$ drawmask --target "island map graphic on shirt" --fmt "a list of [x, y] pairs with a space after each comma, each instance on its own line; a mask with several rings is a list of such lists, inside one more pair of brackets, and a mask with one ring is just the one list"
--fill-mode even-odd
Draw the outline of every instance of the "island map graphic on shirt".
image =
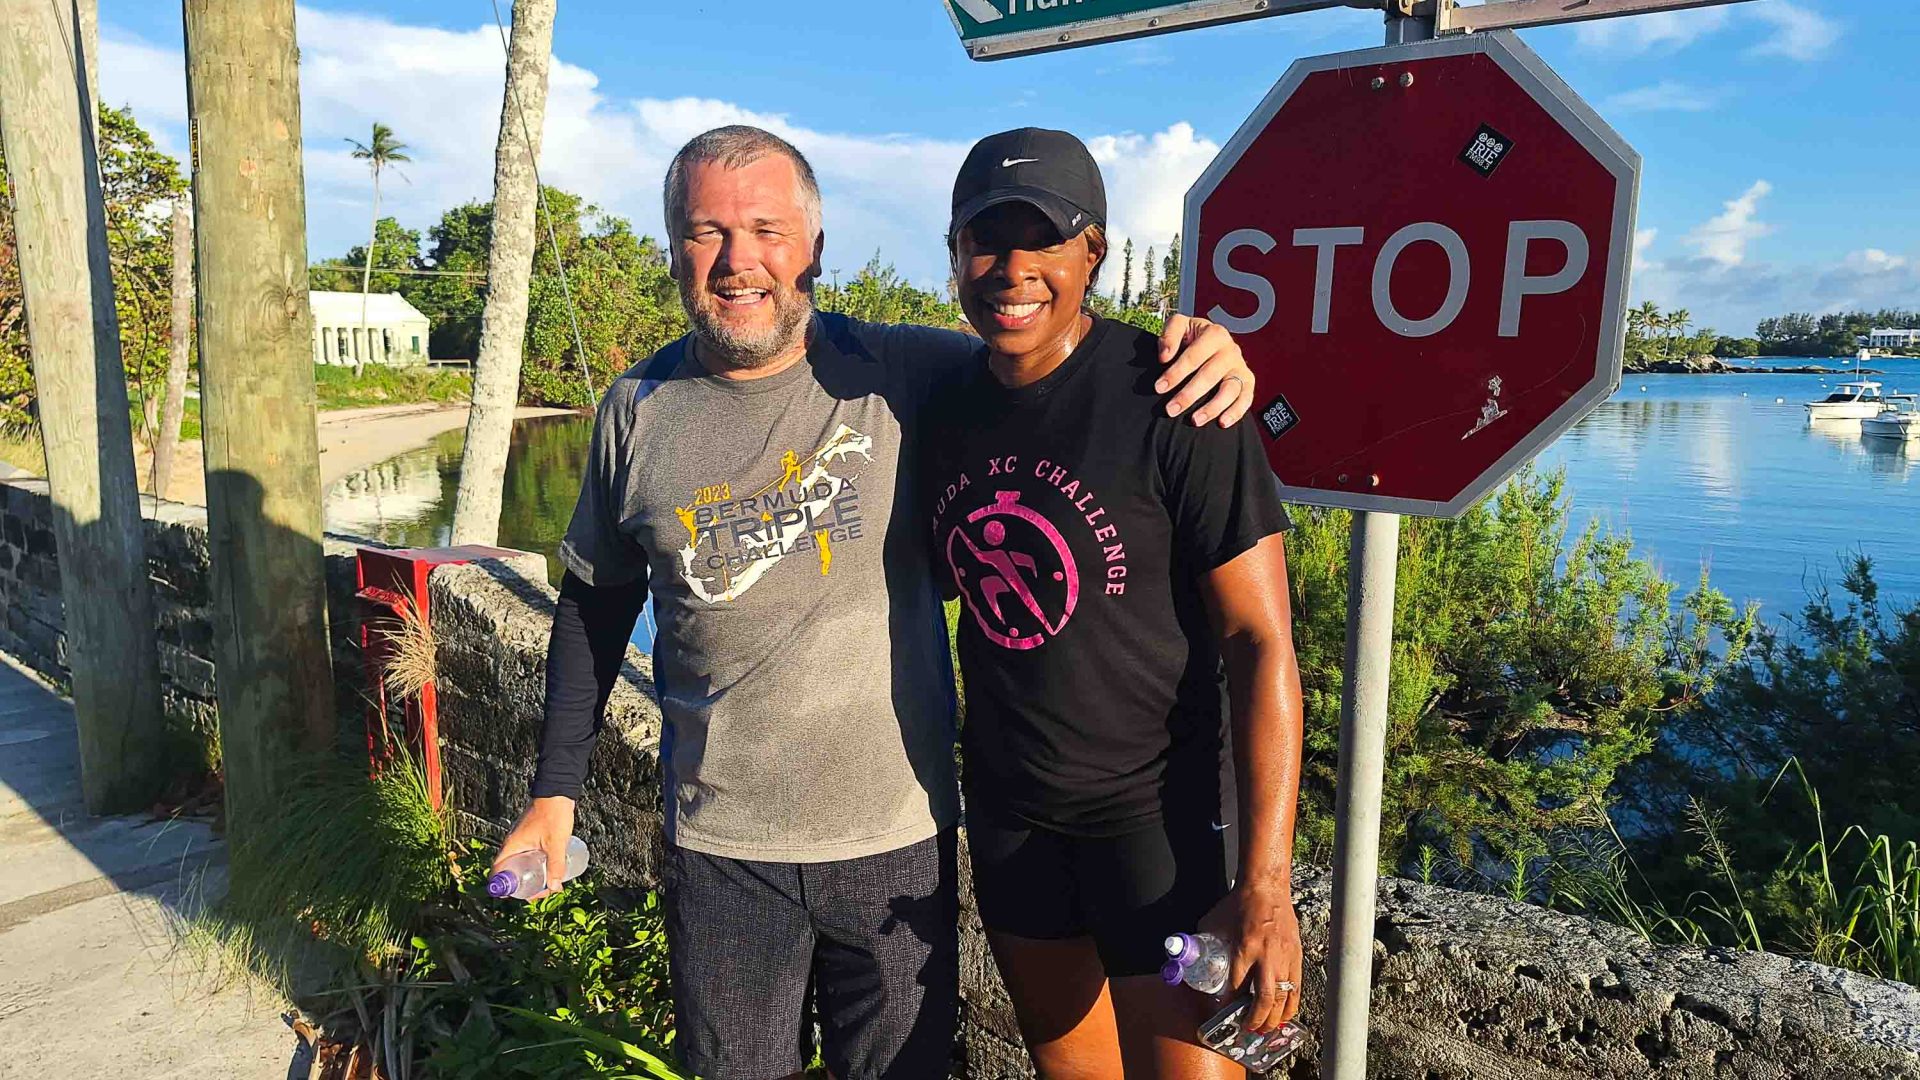
[[874, 439], [842, 423], [824, 443], [805, 455], [789, 448], [760, 474], [773, 477], [749, 493], [746, 483], [721, 482], [697, 487], [688, 505], [673, 507], [687, 534], [687, 544], [677, 550], [679, 572], [693, 594], [712, 604], [735, 601], [782, 563], [810, 554], [821, 576], [831, 572], [834, 547], [865, 539], [857, 482], [862, 467], [872, 461]]

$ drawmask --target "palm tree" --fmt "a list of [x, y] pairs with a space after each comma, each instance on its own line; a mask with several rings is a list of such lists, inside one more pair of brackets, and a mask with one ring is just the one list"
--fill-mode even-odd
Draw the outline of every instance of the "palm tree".
[[1666, 327], [1670, 352], [1673, 344], [1677, 339], [1684, 336], [1691, 326], [1691, 315], [1689, 309], [1680, 308], [1670, 311], [1666, 318]]
[[1629, 330], [1638, 332], [1643, 338], [1651, 335], [1653, 328], [1659, 324], [1661, 313], [1656, 303], [1650, 300], [1646, 300], [1636, 307], [1629, 310], [1628, 317]]
[[[374, 122], [369, 144], [350, 139], [345, 140], [354, 146], [353, 158], [368, 161], [373, 181], [373, 207], [369, 242], [364, 260], [362, 290], [363, 298], [359, 348], [355, 350], [354, 368], [356, 376], [363, 372], [365, 358], [372, 352], [367, 327], [367, 311], [371, 269], [376, 244], [380, 202], [380, 181], [383, 170], [394, 166], [395, 162], [407, 162], [411, 160], [404, 152], [406, 145], [395, 140], [393, 131], [382, 123]], [[406, 178], [396, 167], [395, 172]]]
[[518, 394], [527, 320], [539, 198], [537, 162], [546, 112], [553, 27], [557, 0], [515, 0], [494, 175], [494, 207], [489, 244], [488, 282], [452, 528], [453, 544], [493, 544], [497, 542], [506, 464]]

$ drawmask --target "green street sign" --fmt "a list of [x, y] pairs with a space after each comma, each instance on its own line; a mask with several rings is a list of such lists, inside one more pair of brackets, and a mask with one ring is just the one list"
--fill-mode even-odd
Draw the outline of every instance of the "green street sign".
[[964, 48], [973, 59], [983, 61], [1301, 11], [1344, 6], [1345, 0], [1128, 0], [943, 0]]

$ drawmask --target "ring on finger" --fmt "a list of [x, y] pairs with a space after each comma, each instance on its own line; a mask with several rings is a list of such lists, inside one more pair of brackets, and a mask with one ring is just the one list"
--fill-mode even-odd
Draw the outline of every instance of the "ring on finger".
[[1293, 982], [1289, 980], [1280, 980], [1272, 985], [1273, 992], [1277, 994], [1293, 992], [1298, 989], [1297, 985]]

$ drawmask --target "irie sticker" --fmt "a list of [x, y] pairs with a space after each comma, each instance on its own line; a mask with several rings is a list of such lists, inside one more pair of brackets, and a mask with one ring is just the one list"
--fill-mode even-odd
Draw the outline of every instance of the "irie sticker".
[[1461, 153], [1460, 160], [1476, 170], [1484, 177], [1489, 176], [1505, 158], [1512, 148], [1512, 141], [1487, 125], [1482, 124], [1473, 139]]
[[1298, 415], [1288, 401], [1282, 395], [1278, 395], [1261, 411], [1260, 418], [1270, 438], [1277, 439], [1298, 423]]

